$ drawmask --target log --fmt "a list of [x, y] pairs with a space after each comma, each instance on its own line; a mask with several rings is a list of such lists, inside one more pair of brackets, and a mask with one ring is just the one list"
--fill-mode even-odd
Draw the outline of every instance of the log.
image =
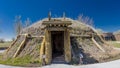
[[92, 39], [92, 40], [95, 45], [102, 51], [105, 52], [105, 51], [95, 40], [93, 36]]
[[43, 37], [43, 40], [41, 44], [40, 53], [40, 60], [43, 64], [44, 62], [43, 54], [44, 56], [45, 54], [45, 37]]
[[19, 34], [20, 36], [24, 36], [28, 35], [28, 39], [30, 37], [34, 38], [38, 38], [39, 36], [39, 38], [44, 37], [43, 35], [37, 36], [32, 35], [28, 34]]
[[70, 39], [70, 35], [68, 30], [66, 29], [64, 33], [64, 48], [65, 56], [65, 60], [68, 64], [71, 60], [71, 52]]
[[11, 47], [15, 44], [20, 36], [19, 34], [17, 37], [12, 43], [9, 47], [5, 52], [5, 54], [9, 51]]
[[98, 34], [97, 34], [101, 40], [104, 44], [108, 45], [110, 44], [107, 44], [103, 38]]
[[98, 36], [101, 40], [101, 41], [105, 43], [105, 42], [101, 36], [99, 35], [101, 34], [97, 34]]
[[51, 36], [50, 31], [46, 30], [45, 31], [45, 54], [46, 56], [45, 60], [46, 64], [50, 64], [52, 59], [52, 50], [50, 40], [50, 34]]
[[14, 59], [20, 52], [20, 51], [25, 44], [27, 39], [27, 35], [28, 36], [26, 33], [25, 38], [20, 45], [15, 53], [13, 57]]
[[87, 38], [91, 38], [91, 36], [89, 35], [77, 35], [73, 34], [69, 37], [78, 37]]
[[45, 36], [30, 36], [33, 38], [43, 38]]

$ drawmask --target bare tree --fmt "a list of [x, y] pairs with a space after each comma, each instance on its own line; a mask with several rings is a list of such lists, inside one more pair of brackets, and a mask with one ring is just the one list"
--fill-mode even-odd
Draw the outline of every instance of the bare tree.
[[21, 16], [16, 16], [15, 19], [15, 29], [16, 35], [19, 35], [23, 27], [22, 25]]
[[25, 27], [28, 27], [30, 25], [31, 21], [28, 17], [25, 21]]
[[94, 22], [93, 19], [87, 16], [83, 16], [83, 14], [80, 14], [78, 17], [78, 21], [82, 22], [83, 23], [87, 24], [91, 26], [94, 26]]

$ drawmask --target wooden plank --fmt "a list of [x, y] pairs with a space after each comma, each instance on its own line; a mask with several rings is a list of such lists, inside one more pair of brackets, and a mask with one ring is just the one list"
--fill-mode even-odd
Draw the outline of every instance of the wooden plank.
[[92, 35], [97, 36], [98, 36], [102, 42], [106, 45], [110, 46], [110, 44], [106, 43], [106, 42], [102, 37], [100, 34], [97, 33]]
[[45, 60], [46, 64], [50, 64], [51, 63], [52, 55], [51, 45], [50, 40], [50, 31], [46, 30], [45, 31], [45, 40], [46, 38], [45, 43], [45, 53], [46, 57]]
[[30, 37], [36, 38], [40, 37], [38, 38], [45, 37], [43, 35], [37, 36], [32, 35], [28, 34], [18, 34], [21, 36], [31, 35], [27, 37], [29, 38]]
[[105, 51], [95, 40], [93, 36], [92, 39], [92, 40], [95, 45], [102, 51], [105, 52]]
[[13, 57], [14, 59], [20, 52], [20, 51], [26, 42], [27, 38], [27, 34], [25, 37], [25, 38], [20, 45], [15, 53]]
[[43, 29], [47, 29], [49, 31], [65, 31], [67, 29], [71, 30], [73, 28], [69, 27], [46, 27]]
[[6, 51], [5, 54], [9, 51], [11, 47], [15, 44], [20, 36], [19, 34], [17, 37], [9, 47]]
[[44, 21], [43, 20], [42, 25], [47, 25], [52, 24], [53, 25], [58, 24], [62, 25], [63, 24], [71, 25], [72, 24], [71, 21]]
[[82, 37], [91, 38], [91, 36], [89, 35], [79, 35], [71, 34], [70, 37]]
[[45, 55], [45, 37], [43, 37], [43, 40], [41, 44], [40, 53], [40, 59], [41, 63], [44, 63], [45, 65], [45, 60], [44, 62], [45, 58], [44, 60], [43, 55]]
[[43, 38], [45, 36], [30, 36], [33, 38]]
[[64, 48], [65, 56], [65, 60], [68, 64], [71, 60], [71, 50], [70, 39], [70, 35], [68, 30], [65, 30], [64, 35]]

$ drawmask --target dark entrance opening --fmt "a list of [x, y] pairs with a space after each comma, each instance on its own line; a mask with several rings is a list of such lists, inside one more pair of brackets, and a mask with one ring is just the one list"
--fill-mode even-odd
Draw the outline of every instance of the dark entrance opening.
[[55, 59], [57, 57], [63, 56], [62, 57], [64, 56], [64, 31], [52, 31], [51, 33], [51, 37], [52, 51], [52, 58]]

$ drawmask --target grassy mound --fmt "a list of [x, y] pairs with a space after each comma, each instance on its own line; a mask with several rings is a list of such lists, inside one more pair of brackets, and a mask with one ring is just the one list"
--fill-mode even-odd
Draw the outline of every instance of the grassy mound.
[[[69, 18], [67, 18], [65, 19], [72, 22], [72, 25], [69, 27], [72, 27], [72, 31], [71, 29], [70, 34], [71, 36], [74, 35], [81, 35], [79, 36], [87, 35], [94, 36], [95, 41], [105, 50], [105, 52], [101, 51], [93, 42], [91, 38], [92, 37], [71, 37], [71, 43], [72, 55], [72, 60], [73, 64], [79, 62], [79, 53], [83, 53], [84, 59], [83, 57], [83, 62], [86, 64], [96, 63], [101, 62], [105, 62], [106, 60], [104, 59], [108, 59], [112, 58], [120, 53], [120, 52], [113, 49], [113, 47], [109, 46], [103, 42], [99, 36], [97, 34], [96, 30], [92, 27], [88, 25], [82, 23], [76, 20], [73, 20]], [[25, 45], [21, 50], [17, 57], [15, 58], [13, 58], [13, 56], [17, 50], [22, 41], [23, 41], [24, 37], [25, 36], [20, 36], [17, 41], [10, 49], [7, 53], [4, 54], [2, 58], [0, 63], [5, 64], [16, 65], [27, 66], [31, 66], [29, 65], [38, 66], [42, 63], [40, 61], [39, 63], [40, 51], [41, 43], [43, 39], [44, 38], [29, 38], [25, 44]], [[44, 35], [44, 31], [41, 29], [45, 26], [42, 25], [42, 22], [47, 20], [48, 19], [43, 19], [24, 29], [23, 30], [21, 33], [22, 34], [28, 33], [34, 36], [39, 36]], [[62, 18], [51, 18], [54, 19], [62, 20]]]

